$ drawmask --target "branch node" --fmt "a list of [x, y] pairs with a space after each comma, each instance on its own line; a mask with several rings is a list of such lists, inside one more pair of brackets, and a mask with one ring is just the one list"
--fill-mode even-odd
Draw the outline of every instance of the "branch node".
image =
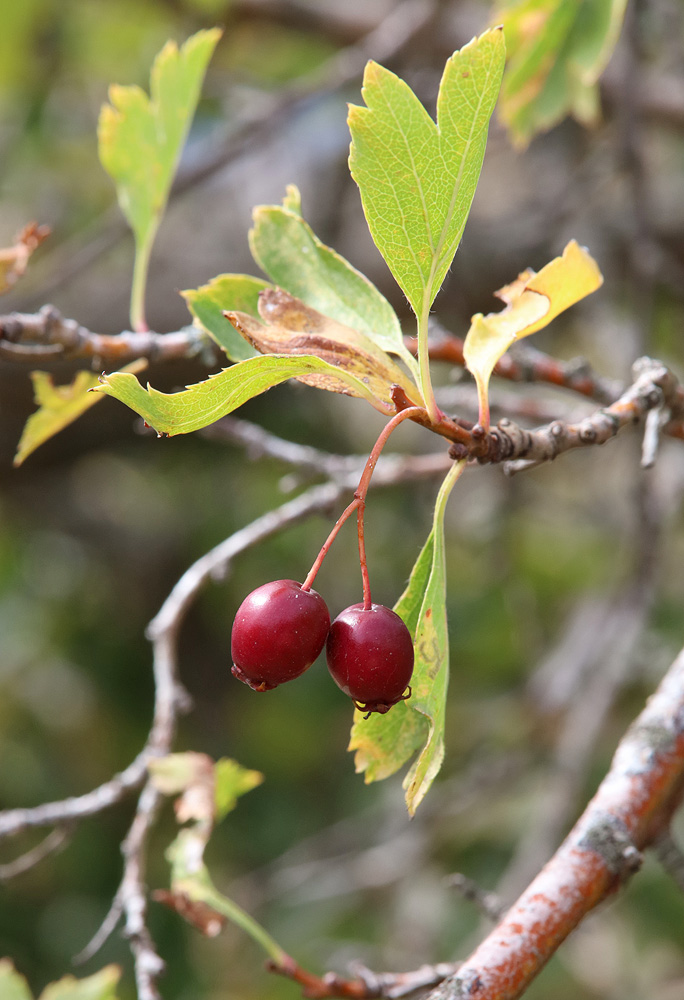
[[593, 824], [579, 843], [580, 848], [594, 851], [601, 857], [609, 871], [617, 878], [622, 880], [638, 871], [643, 861], [643, 856], [634, 843], [625, 823], [616, 816], [606, 813]]

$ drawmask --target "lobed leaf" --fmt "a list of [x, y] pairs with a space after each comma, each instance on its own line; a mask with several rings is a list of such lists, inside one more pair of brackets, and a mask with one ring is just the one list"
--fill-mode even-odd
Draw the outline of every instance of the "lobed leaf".
[[601, 286], [603, 278], [597, 264], [586, 249], [571, 241], [565, 248], [562, 255], [553, 260], [537, 273], [529, 269], [519, 275], [516, 280], [496, 293], [507, 305], [502, 311], [485, 316], [478, 314], [472, 317], [471, 326], [464, 343], [463, 353], [466, 365], [476, 380], [480, 402], [481, 422], [488, 424], [488, 383], [495, 365], [514, 342], [533, 333], [546, 326], [559, 314]]
[[206, 284], [196, 289], [183, 291], [182, 294], [194, 319], [224, 351], [232, 361], [239, 361], [256, 356], [256, 352], [225, 316], [225, 311], [235, 311], [257, 316], [259, 292], [270, 286], [266, 282], [251, 276], [239, 274], [224, 274], [216, 277]]
[[150, 97], [140, 87], [112, 85], [109, 90], [110, 103], [102, 106], [98, 126], [99, 152], [102, 165], [115, 182], [120, 206], [134, 233], [136, 245], [136, 261], [132, 302], [132, 324], [136, 329], [144, 328], [143, 299], [149, 253], [164, 210], [177, 164], [194, 114], [207, 65], [221, 34], [220, 28], [198, 32], [189, 38], [179, 50], [174, 42], [168, 42], [155, 59], [150, 76]]
[[612, 54], [620, 32], [627, 0], [579, 0], [569, 3], [564, 0], [514, 0], [498, 6], [493, 17], [495, 22], [504, 24], [509, 54], [509, 63], [504, 79], [501, 97], [501, 116], [516, 143], [524, 147], [537, 132], [548, 130], [569, 113], [584, 124], [595, 124], [599, 115], [598, 80]]
[[101, 377], [100, 384], [91, 391], [106, 394], [118, 399], [139, 414], [145, 422], [159, 433], [171, 436], [196, 431], [212, 423], [236, 409], [250, 399], [287, 380], [315, 374], [344, 382], [354, 394], [365, 398], [379, 409], [381, 405], [359, 379], [313, 356], [261, 355], [241, 362], [179, 392], [167, 394], [148, 386], [146, 390], [132, 374], [116, 373]]
[[505, 61], [504, 34], [496, 28], [471, 41], [448, 60], [441, 81], [437, 103], [437, 125], [405, 82], [374, 62], [367, 63], [362, 94], [367, 107], [351, 106], [349, 116], [351, 136], [350, 169], [359, 188], [366, 218], [374, 241], [418, 317], [427, 313], [450, 267], [464, 229], [479, 178], [487, 140], [488, 125], [498, 94]]
[[275, 284], [323, 314], [363, 333], [384, 351], [397, 354], [412, 368], [416, 362], [404, 345], [400, 323], [390, 304], [372, 283], [339, 254], [321, 242], [302, 217], [298, 190], [290, 185], [283, 206], [271, 205], [257, 206], [253, 212], [253, 227], [249, 235], [251, 252], [256, 262]]
[[[99, 377], [93, 373], [86, 371], [79, 371], [72, 382], [64, 386], [55, 386], [51, 374], [39, 371], [30, 372], [34, 388], [34, 398], [40, 409], [28, 417], [19, 442], [13, 463], [16, 468], [33, 452], [41, 445], [72, 423], [80, 416], [99, 401], [100, 397], [89, 391], [98, 385]], [[143, 370], [147, 365], [147, 360], [141, 359], [125, 367], [122, 371], [135, 372]]]
[[[281, 289], [266, 289], [259, 297], [259, 311], [263, 324], [249, 316], [230, 312], [229, 318], [251, 344], [264, 354], [313, 355], [335, 367], [338, 371], [353, 375], [365, 385], [375, 400], [374, 404], [382, 413], [394, 412], [391, 391], [393, 385], [400, 385], [410, 400], [420, 404], [421, 398], [417, 389], [404, 372], [388, 355], [360, 330], [346, 326], [306, 305]], [[353, 386], [336, 377], [326, 375], [303, 376], [300, 380], [320, 388], [352, 395], [358, 395]]]

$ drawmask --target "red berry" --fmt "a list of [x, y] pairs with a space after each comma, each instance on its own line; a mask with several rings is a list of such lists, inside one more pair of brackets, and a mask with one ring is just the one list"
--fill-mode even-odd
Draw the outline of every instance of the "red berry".
[[408, 696], [405, 692], [412, 676], [414, 661], [413, 643], [407, 627], [397, 614], [385, 606], [373, 604], [366, 611], [363, 604], [356, 604], [347, 608], [333, 621], [328, 635], [326, 653], [329, 670], [337, 685], [349, 696], [361, 711], [385, 713], [396, 703]]
[[236, 615], [231, 638], [232, 674], [257, 691], [269, 690], [302, 674], [314, 661], [322, 650], [330, 625], [330, 617], [324, 599], [314, 590], [303, 591], [300, 584], [292, 580], [280, 580], [260, 586], [244, 600]]

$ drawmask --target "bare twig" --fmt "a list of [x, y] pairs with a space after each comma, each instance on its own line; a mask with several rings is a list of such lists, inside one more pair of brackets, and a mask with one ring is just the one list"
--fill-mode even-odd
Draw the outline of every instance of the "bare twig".
[[147, 358], [151, 361], [167, 361], [190, 358], [209, 348], [210, 342], [207, 335], [193, 325], [172, 333], [160, 334], [151, 331], [142, 333], [124, 331], [116, 335], [105, 335], [93, 332], [71, 319], [65, 319], [53, 305], [44, 305], [37, 314], [14, 313], [0, 317], [0, 358], [31, 363], [38, 361], [54, 361], [57, 356], [70, 359], [85, 358], [99, 365], [121, 365], [138, 358]]
[[147, 839], [156, 819], [162, 796], [149, 780], [140, 795], [135, 817], [122, 848], [124, 857], [124, 874], [118, 894], [125, 919], [125, 934], [134, 956], [138, 1000], [160, 1000], [160, 994], [157, 988], [157, 981], [165, 969], [164, 963], [158, 954], [146, 923], [147, 903], [147, 891], [144, 880]]
[[12, 861], [0, 865], [0, 882], [9, 880], [29, 870], [50, 855], [63, 849], [71, 837], [72, 829], [68, 824], [62, 824], [53, 830], [35, 847]]
[[655, 837], [651, 846], [654, 853], [665, 870], [679, 888], [684, 892], [684, 853], [680, 847], [673, 838], [669, 829], [664, 829]]
[[508, 907], [497, 893], [483, 889], [476, 881], [459, 872], [450, 875], [447, 879], [447, 884], [454, 889], [465, 899], [475, 904], [480, 912], [491, 921], [498, 921], [503, 917]]

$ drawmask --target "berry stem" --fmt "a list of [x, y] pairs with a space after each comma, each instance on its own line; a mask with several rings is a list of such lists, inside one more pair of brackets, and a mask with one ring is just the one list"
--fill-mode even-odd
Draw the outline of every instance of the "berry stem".
[[370, 587], [365, 550], [364, 525], [365, 500], [373, 473], [383, 448], [395, 428], [406, 419], [425, 413], [424, 407], [412, 406], [402, 410], [389, 420], [381, 432], [376, 441], [366, 463], [353, 499], [337, 520], [332, 530], [323, 545], [314, 563], [301, 588], [304, 592], [310, 590], [321, 565], [340, 529], [354, 511], [358, 510], [358, 528], [359, 550], [365, 609], [370, 608], [371, 600]]
[[323, 545], [310, 571], [301, 587], [302, 591], [306, 591], [310, 590], [312, 585], [321, 565], [339, 531], [345, 522], [358, 507], [360, 503], [356, 497], [343, 512], [337, 520], [332, 530]]
[[372, 603], [369, 576], [366, 555], [364, 529], [365, 499], [359, 502], [357, 517], [357, 525], [359, 556], [362, 579], [364, 611], [370, 610]]

